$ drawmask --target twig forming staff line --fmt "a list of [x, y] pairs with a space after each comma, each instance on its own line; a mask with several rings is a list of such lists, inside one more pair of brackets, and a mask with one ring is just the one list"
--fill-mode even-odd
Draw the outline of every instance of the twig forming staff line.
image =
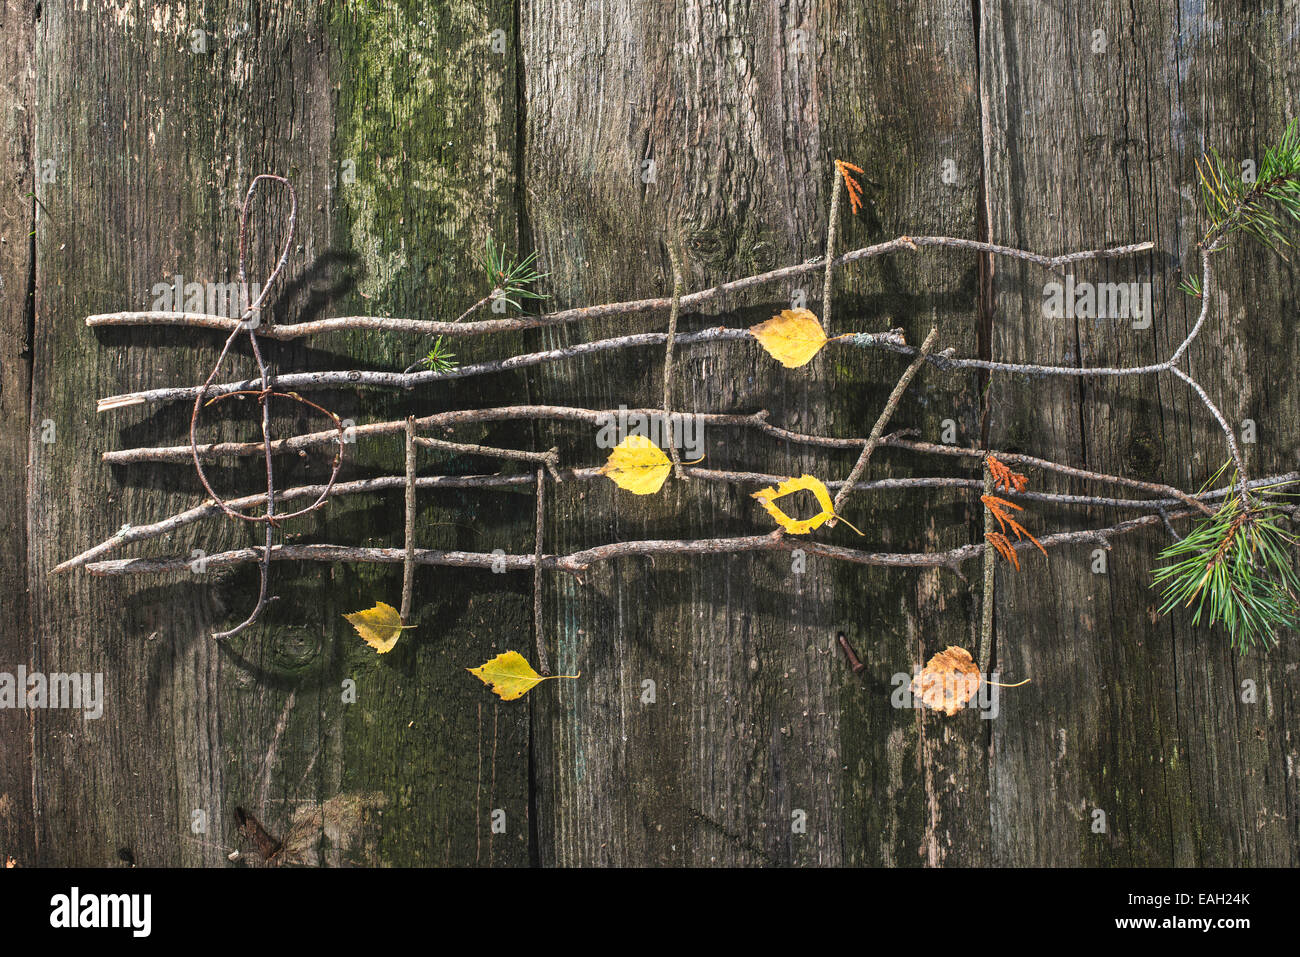
[[[808, 554], [865, 565], [889, 567], [943, 567], [960, 575], [960, 565], [981, 555], [988, 546], [979, 542], [940, 552], [867, 552], [812, 540], [790, 538], [777, 531], [764, 535], [692, 540], [655, 540], [614, 542], [562, 556], [542, 556], [542, 567], [578, 574], [597, 563], [628, 556], [666, 554], [718, 554], [748, 552], [801, 550]], [[406, 560], [406, 549], [325, 545], [280, 545], [273, 547], [272, 560], [340, 562], [364, 562], [400, 564]], [[420, 564], [516, 571], [535, 568], [535, 555], [426, 550], [416, 550], [415, 561]], [[192, 562], [187, 556], [164, 558], [116, 559], [89, 563], [86, 570], [98, 576], [113, 576], [186, 571]], [[1042, 547], [1092, 542], [1108, 548], [1111, 537], [1162, 523], [1161, 515], [1145, 515], [1104, 528], [1063, 532], [1041, 538]], [[245, 548], [209, 555], [205, 560], [210, 569], [260, 560], [260, 548]], [[1196, 513], [1186, 510], [1168, 514], [1171, 521], [1191, 517]], [[1018, 550], [1035, 547], [1028, 541], [1012, 544]]]
[[[286, 325], [271, 326], [261, 331], [262, 337], [282, 340], [327, 333], [357, 330], [410, 333], [420, 335], [464, 336], [517, 331], [596, 318], [664, 310], [671, 307], [671, 296], [573, 308], [543, 315], [473, 322], [446, 322], [386, 317], [360, 316], [337, 317]], [[1053, 257], [1001, 245], [953, 237], [933, 236], [901, 237], [846, 253], [832, 260], [835, 267], [899, 252], [915, 252], [925, 247], [985, 253], [1030, 262], [1053, 271], [1081, 261], [1129, 256], [1155, 249], [1151, 241], [1108, 248], [1075, 252]], [[180, 312], [127, 311], [88, 316], [85, 323], [92, 328], [148, 324], [170, 324], [229, 331], [239, 322], [220, 315]], [[775, 269], [682, 295], [681, 308], [689, 309], [731, 294], [825, 269], [822, 256], [811, 261]]]
[[[125, 526], [108, 539], [55, 567], [51, 573], [62, 573], [85, 565], [122, 545], [156, 538], [197, 522], [221, 516], [221, 511], [214, 503], [208, 502], [147, 525]], [[1021, 499], [1062, 505], [1163, 511], [1183, 503], [1177, 498], [1149, 500], [1082, 496], [1043, 492], [1012, 493]], [[425, 490], [488, 488], [508, 489], [533, 485], [534, 476], [526, 473], [510, 475], [441, 475], [418, 477], [414, 487]], [[880, 479], [856, 484], [855, 492], [877, 492], [937, 488], [981, 489], [980, 480], [949, 477], [905, 477]], [[690, 476], [706, 481], [771, 486], [784, 478], [773, 474], [731, 472], [685, 467]], [[407, 477], [394, 475], [336, 483], [331, 496], [375, 493], [405, 487]], [[558, 471], [558, 479], [589, 481], [604, 478], [599, 466]], [[318, 495], [324, 486], [312, 485], [277, 491], [277, 498], [284, 501]], [[1254, 488], [1300, 481], [1300, 473], [1293, 472], [1250, 481], [1249, 488]], [[1204, 502], [1220, 500], [1230, 493], [1232, 486], [1202, 492], [1191, 502], [1200, 510], [1206, 507]], [[234, 508], [252, 507], [264, 501], [261, 493], [228, 502]], [[842, 487], [844, 482], [832, 481], [825, 484], [832, 489]], [[1097, 475], [1099, 479], [1116, 478]]]

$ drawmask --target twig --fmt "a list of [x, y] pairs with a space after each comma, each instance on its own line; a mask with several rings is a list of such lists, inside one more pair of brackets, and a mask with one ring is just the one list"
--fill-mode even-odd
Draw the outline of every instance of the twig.
[[[232, 628], [212, 635], [217, 639], [226, 639], [240, 633], [257, 621], [268, 601], [269, 574], [276, 519], [274, 508], [276, 499], [270, 429], [271, 375], [261, 353], [254, 322], [246, 321], [231, 332], [203, 387], [196, 394], [190, 422], [191, 449], [194, 467], [202, 483], [216, 502], [229, 516], [251, 521], [265, 520], [265, 541], [259, 566], [260, 583], [256, 604], [244, 621]], [[265, 515], [256, 519], [233, 512], [212, 488], [204, 472], [196, 447], [197, 419], [210, 386], [241, 327], [247, 334], [259, 373], [261, 418], [266, 480]], [[260, 182], [277, 182], [289, 191], [290, 209], [286, 239], [277, 263], [256, 300], [242, 316], [241, 321], [260, 316], [261, 309], [283, 269], [292, 245], [297, 213], [296, 193], [291, 183], [283, 177], [261, 174], [251, 181], [241, 208], [238, 249], [238, 274], [241, 289], [247, 286], [247, 228], [252, 199]], [[322, 503], [337, 475], [342, 453], [342, 446], [326, 491], [314, 508]]]
[[821, 322], [824, 330], [829, 336], [832, 305], [834, 254], [841, 196], [844, 186], [839, 168], [833, 164], [832, 169], [833, 184], [826, 239], [826, 250], [824, 255], [825, 267], [822, 302], [822, 314]]
[[416, 484], [417, 473], [416, 464], [416, 433], [414, 416], [409, 416], [406, 421], [405, 440], [405, 554], [400, 616], [403, 626], [412, 625], [411, 617], [415, 564]]
[[560, 478], [559, 471], [558, 448], [553, 448], [544, 452], [538, 452], [492, 447], [474, 444], [460, 443], [426, 437], [416, 437], [414, 441], [417, 446], [472, 455], [477, 455], [508, 460], [515, 460], [542, 464], [558, 482]]
[[1130, 478], [1085, 470], [1018, 453], [949, 446], [910, 440], [902, 437], [902, 432], [881, 438], [880, 444], [892, 447], [903, 448], [925, 453], [985, 459], [990, 455], [1007, 464], [1018, 464], [1050, 471], [1081, 479], [1107, 483], [1173, 497], [1210, 515], [1214, 512], [1201, 501], [1177, 488], [1166, 484], [1146, 482]]
[[533, 556], [534, 584], [533, 604], [536, 652], [540, 673], [544, 675], [551, 675], [544, 636], [543, 605], [543, 562], [545, 471], [539, 468], [536, 475], [535, 547]]
[[[221, 511], [214, 503], [208, 502], [147, 525], [125, 526], [103, 542], [56, 566], [50, 574], [62, 573], [87, 564], [122, 545], [152, 539], [197, 522], [221, 516]], [[1055, 504], [1138, 509], [1165, 509], [1179, 504], [1179, 499], [1147, 500], [1128, 500], [1052, 493], [1008, 492], [1016, 498]], [[425, 476], [415, 480], [418, 489], [463, 488], [513, 488], [533, 485], [532, 474], [515, 475]], [[879, 492], [940, 488], [982, 489], [981, 480], [944, 477], [903, 477], [857, 483], [854, 491]], [[381, 492], [405, 487], [406, 477], [402, 475], [379, 477], [336, 484], [331, 497]], [[759, 486], [776, 484], [786, 476], [689, 468], [690, 476], [706, 481], [749, 484]], [[561, 471], [561, 478], [582, 481], [590, 481], [605, 478], [599, 466]], [[318, 495], [323, 486], [315, 484], [277, 492], [277, 499], [282, 501]], [[1293, 472], [1252, 480], [1250, 488], [1300, 481], [1300, 473]], [[252, 507], [264, 501], [261, 493], [228, 502], [233, 508]], [[1198, 498], [1213, 501], [1225, 497], [1235, 485], [1199, 493]], [[829, 489], [841, 488], [844, 482], [834, 481], [826, 483]]]
[[[905, 439], [900, 433], [882, 437], [878, 444], [913, 450], [921, 453], [982, 459], [990, 453], [1003, 461], [1057, 472], [1068, 476], [1166, 495], [1211, 514], [1210, 510], [1196, 498], [1172, 486], [1085, 470], [1018, 453], [942, 445]], [[515, 406], [439, 413], [416, 420], [421, 428], [448, 427], [517, 418], [541, 418], [599, 424], [622, 412], [644, 416], [656, 414], [658, 410], [594, 410], [553, 406]], [[861, 449], [867, 439], [810, 435], [791, 431], [767, 422], [765, 410], [753, 413], [694, 413], [703, 426], [752, 427], [781, 440], [829, 448]], [[174, 462], [190, 460], [189, 447], [156, 447], [103, 452], [102, 460], [111, 464], [130, 464], [140, 462]], [[278, 453], [296, 452], [335, 440], [336, 432], [316, 432], [275, 441], [272, 449]], [[249, 442], [200, 446], [197, 451], [205, 458], [254, 455], [262, 452], [262, 444]], [[354, 439], [391, 434], [403, 430], [401, 420], [356, 426], [349, 431]], [[493, 455], [486, 447], [446, 444], [461, 450]], [[523, 453], [533, 457], [544, 453]]]
[[[409, 373], [381, 371], [339, 370], [291, 374], [277, 377], [277, 384], [283, 389], [299, 391], [346, 388], [410, 389], [435, 383], [509, 371], [624, 348], [665, 344], [667, 333], [642, 333], [562, 347], [541, 352], [482, 362], [440, 371], [427, 370]], [[167, 387], [122, 394], [101, 399], [96, 406], [99, 412], [141, 404], [194, 400], [201, 390], [195, 387]], [[713, 341], [753, 339], [747, 329], [718, 327], [675, 337], [677, 346]], [[258, 387], [257, 379], [210, 386], [206, 394], [213, 395], [251, 391]], [[899, 340], [889, 333], [875, 334], [874, 341], [898, 345]]]
[[[982, 674], [988, 674], [991, 661], [993, 633], [995, 592], [996, 554], [995, 549], [989, 548], [983, 552], [983, 586], [981, 596], [981, 632], [979, 652], [979, 669]], [[983, 469], [983, 495], [993, 495], [995, 491], [993, 477], [985, 462]], [[983, 510], [985, 541], [991, 533], [996, 531], [995, 520], [990, 510], [985, 506]]]
[[[262, 332], [263, 337], [283, 340], [332, 332], [357, 330], [412, 333], [418, 335], [473, 335], [515, 331], [589, 319], [671, 308], [671, 298], [655, 298], [573, 308], [545, 315], [464, 323], [365, 316], [338, 317], [270, 327]], [[967, 239], [934, 236], [902, 237], [848, 252], [834, 259], [835, 267], [898, 252], [914, 252], [923, 247], [986, 253], [1030, 262], [1052, 270], [1084, 260], [1121, 257], [1152, 250], [1155, 244], [1147, 242], [1105, 249], [1075, 252], [1053, 257], [1004, 246]], [[238, 322], [224, 316], [178, 312], [129, 311], [88, 316], [86, 322], [91, 328], [148, 324], [173, 324], [230, 331]], [[686, 294], [681, 299], [682, 307], [692, 309], [718, 297], [824, 269], [828, 265], [819, 258], [814, 261], [783, 267]]]
[[[658, 416], [660, 409], [592, 410], [565, 406], [521, 405], [515, 406], [448, 411], [417, 418], [417, 426], [422, 429], [447, 428], [478, 423], [519, 419], [546, 419], [584, 423], [600, 426], [621, 415]], [[102, 453], [103, 461], [113, 464], [188, 461], [190, 454], [189, 447], [159, 447], [121, 450]], [[693, 418], [702, 426], [763, 426], [767, 412], [753, 413], [692, 413]], [[315, 432], [279, 440], [273, 443], [273, 449], [279, 453], [297, 452], [329, 442], [334, 438], [334, 432]], [[220, 443], [199, 447], [199, 453], [206, 458], [259, 454], [262, 446], [257, 443]], [[400, 433], [403, 429], [402, 420], [356, 425], [347, 431], [351, 440]], [[848, 440], [850, 447], [860, 445], [862, 440]]]
[[[765, 535], [693, 540], [653, 540], [617, 542], [589, 548], [564, 556], [542, 556], [542, 566], [577, 574], [597, 563], [629, 556], [711, 554], [801, 550], [808, 554], [865, 565], [889, 567], [944, 567], [956, 572], [963, 563], [982, 555], [988, 546], [978, 542], [942, 552], [867, 552], [773, 532]], [[405, 561], [405, 549], [322, 545], [277, 545], [272, 552], [272, 560], [380, 563], [397, 564]], [[535, 568], [536, 556], [416, 549], [415, 560], [419, 564], [488, 569], [504, 566], [507, 570], [518, 571]], [[184, 556], [165, 558], [117, 559], [90, 563], [86, 567], [92, 574], [108, 576], [186, 571], [192, 561]], [[1108, 538], [1161, 523], [1161, 516], [1154, 514], [1131, 519], [1106, 528], [1057, 533], [1039, 539], [1044, 547], [1084, 543], [1108, 544]], [[210, 555], [205, 558], [208, 568], [222, 568], [260, 559], [260, 548], [245, 548]], [[1196, 514], [1189, 510], [1169, 514], [1169, 519], [1180, 520]], [[1028, 541], [1013, 544], [1016, 549], [1034, 548]]]
[[671, 385], [673, 365], [673, 353], [681, 301], [681, 295], [683, 282], [680, 258], [674, 241], [669, 241], [668, 248], [673, 276], [673, 293], [668, 327], [665, 337], [665, 355], [663, 375], [663, 419], [666, 442], [673, 465], [675, 478], [683, 478], [681, 460], [672, 432], [671, 401]]
[[[867, 440], [858, 459], [834, 501], [834, 511], [838, 513], [843, 503], [864, 471], [872, 454], [879, 443], [885, 427], [896, 410], [907, 387], [932, 350], [938, 335], [937, 327], [933, 327], [928, 334], [917, 357], [906, 369], [894, 387]], [[833, 517], [826, 523], [833, 527], [837, 522], [837, 517]]]

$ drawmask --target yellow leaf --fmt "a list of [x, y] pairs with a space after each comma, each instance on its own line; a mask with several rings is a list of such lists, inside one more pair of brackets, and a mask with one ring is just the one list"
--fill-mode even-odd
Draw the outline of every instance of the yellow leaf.
[[818, 319], [809, 309], [783, 310], [778, 316], [750, 328], [749, 332], [754, 336], [769, 354], [787, 368], [796, 368], [807, 364], [820, 350], [828, 339]]
[[599, 470], [621, 488], [640, 495], [654, 494], [661, 489], [671, 469], [671, 462], [661, 449], [643, 435], [635, 434], [628, 436], [612, 451], [606, 464]]
[[380, 654], [390, 651], [400, 636], [402, 629], [415, 627], [403, 625], [398, 610], [383, 602], [378, 602], [374, 607], [361, 611], [344, 615], [364, 640]]
[[[775, 489], [769, 486], [752, 494], [774, 518], [781, 527], [791, 534], [806, 534], [819, 527], [834, 516], [833, 503], [826, 486], [818, 479], [806, 474], [797, 479], [792, 478], [781, 482]], [[778, 499], [801, 490], [812, 491], [823, 511], [807, 519], [799, 520], [790, 517], [773, 503]]]
[[478, 667], [466, 669], [489, 686], [491, 690], [504, 700], [509, 701], [518, 699], [541, 681], [557, 678], [578, 678], [582, 674], [572, 675], [540, 676], [520, 654], [514, 651], [507, 651]]
[[944, 651], [936, 654], [929, 660], [921, 673], [912, 679], [911, 694], [920, 695], [923, 704], [932, 709], [941, 710], [951, 717], [977, 693], [981, 680], [981, 675], [969, 652], [957, 646], [950, 646]]

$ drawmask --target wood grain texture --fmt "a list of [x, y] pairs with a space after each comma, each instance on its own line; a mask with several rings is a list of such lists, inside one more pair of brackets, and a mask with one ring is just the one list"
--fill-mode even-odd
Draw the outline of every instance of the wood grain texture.
[[[531, 627], [527, 584], [500, 576], [417, 575], [418, 629], [382, 660], [363, 646], [341, 614], [399, 594], [401, 572], [349, 567], [275, 570], [272, 606], [263, 624], [220, 646], [208, 634], [243, 619], [255, 592], [255, 574], [199, 576], [102, 588], [79, 576], [47, 579], [45, 571], [75, 548], [128, 522], [152, 521], [197, 501], [197, 482], [188, 466], [106, 469], [97, 453], [139, 440], [184, 441], [188, 410], [95, 415], [92, 398], [125, 382], [201, 382], [220, 342], [206, 331], [182, 340], [149, 330], [92, 334], [81, 318], [106, 307], [148, 306], [150, 286], [178, 272], [196, 280], [227, 280], [234, 269], [238, 205], [252, 176], [267, 169], [292, 176], [300, 198], [297, 240], [272, 316], [278, 322], [377, 307], [412, 314], [443, 308], [424, 291], [437, 288], [453, 306], [479, 294], [470, 263], [486, 232], [513, 223], [513, 103], [512, 61], [488, 61], [486, 37], [493, 22], [513, 25], [508, 8], [429, 11], [428, 23], [413, 21], [402, 4], [276, 5], [251, 24], [234, 8], [191, 22], [181, 10], [149, 18], [139, 6], [117, 16], [47, 4], [38, 31], [38, 154], [56, 157], [59, 176], [37, 192], [49, 215], [38, 223], [37, 254], [48, 270], [37, 282], [34, 420], [54, 419], [59, 441], [34, 453], [30, 487], [36, 666], [104, 672], [108, 712], [99, 723], [54, 710], [37, 715], [35, 766], [40, 858], [47, 863], [108, 864], [127, 846], [140, 864], [219, 864], [236, 845], [234, 806], [245, 806], [275, 835], [315, 829], [300, 856], [306, 863], [519, 863], [527, 860], [526, 716], [486, 701], [461, 670]], [[351, 540], [394, 545], [401, 539], [401, 496], [332, 503], [327, 512], [285, 528], [285, 541]], [[422, 503], [428, 544], [473, 547], [475, 530], [532, 526], [529, 517], [515, 518], [509, 496], [437, 495]], [[277, 369], [318, 368], [344, 357], [361, 366], [407, 365], [422, 343], [355, 338], [321, 352], [298, 345], [268, 347]], [[467, 389], [384, 405], [354, 394], [331, 397], [334, 410], [358, 420], [481, 400]], [[283, 196], [257, 200], [251, 279], [267, 275], [285, 223]], [[181, 554], [254, 542], [251, 531], [218, 521], [198, 526], [168, 543]], [[401, 446], [358, 445], [344, 475], [393, 471]], [[327, 459], [312, 455], [284, 465], [281, 484], [315, 481], [327, 474]], [[256, 428], [246, 410], [203, 420], [218, 435], [252, 437]], [[242, 467], [213, 471], [219, 490], [260, 488], [259, 469]], [[460, 84], [469, 52], [494, 82], [472, 97]], [[285, 433], [321, 424], [294, 409], [276, 420]], [[486, 131], [496, 131], [501, 161], [484, 166]], [[490, 832], [492, 809], [504, 808], [512, 830]], [[230, 369], [250, 370], [248, 351], [237, 350]], [[355, 681], [356, 703], [344, 702], [344, 681]]]
[[[527, 132], [524, 175], [532, 233], [561, 305], [665, 293], [671, 281], [664, 244], [681, 235], [690, 289], [822, 253], [833, 158], [843, 156], [865, 164], [872, 192], [862, 221], [841, 223], [842, 249], [911, 230], [974, 232], [979, 147], [969, 12], [955, 4], [927, 4], [913, 15], [843, 6], [692, 5], [667, 16], [640, 3], [612, 4], [574, 35], [575, 5], [530, 2], [523, 21]], [[940, 808], [956, 794], [923, 741], [928, 724], [874, 696], [848, 673], [834, 640], [841, 627], [887, 672], [909, 671], [923, 649], [939, 650], [944, 636], [930, 618], [957, 593], [937, 576], [894, 576], [839, 570], [813, 560], [795, 574], [788, 557], [760, 555], [698, 562], [628, 560], [591, 573], [581, 586], [561, 579], [551, 619], [561, 671], [581, 666], [601, 679], [559, 688], [539, 743], [539, 853], [543, 863], [798, 864], [943, 860], [948, 843]], [[803, 431], [865, 436], [905, 363], [890, 358], [825, 356], [798, 372], [783, 370], [755, 348], [699, 347], [678, 355], [674, 409], [772, 412], [781, 425]], [[613, 488], [559, 489], [549, 539], [560, 551], [616, 537], [735, 534], [763, 527], [767, 517], [737, 492], [672, 481], [663, 494], [645, 503]], [[974, 262], [887, 262], [843, 276], [835, 331], [905, 327], [916, 342], [937, 322], [945, 345], [974, 349]], [[657, 366], [599, 359], [538, 375], [543, 400], [578, 399], [603, 407], [656, 405]], [[711, 465], [842, 478], [855, 459], [734, 434], [707, 433], [706, 451]], [[853, 502], [851, 520], [890, 546], [948, 545], [969, 540], [965, 506], [938, 509], [942, 522], [885, 520], [881, 503]], [[682, 318], [682, 326], [750, 324], [789, 306], [797, 289], [773, 287]], [[929, 415], [918, 410], [919, 379], [897, 423], [937, 428], [945, 416], [976, 422], [972, 390], [927, 380]], [[549, 336], [601, 336], [628, 325], [594, 323]], [[897, 770], [889, 803], [871, 780], [888, 766]], [[944, 185], [939, 171], [947, 158], [964, 170], [962, 185]], [[808, 302], [820, 311], [819, 278], [801, 284]], [[948, 616], [954, 642], [965, 643], [968, 628], [959, 616]], [[957, 741], [943, 762], [965, 764], [967, 743]], [[638, 328], [662, 328], [667, 316], [631, 320]]]
[[[30, 428], [31, 343], [30, 339], [31, 289], [36, 264], [30, 236], [34, 227], [33, 178], [36, 167], [33, 154], [35, 72], [34, 57], [35, 4], [30, 2], [0, 2], [0, 516], [0, 548], [8, 559], [0, 564], [0, 669], [13, 673], [19, 664], [30, 665], [31, 623], [28, 595], [27, 500], [24, 481], [30, 446], [39, 439]], [[0, 711], [0, 853], [0, 861], [12, 858], [21, 865], [35, 860], [35, 836], [32, 797], [32, 727], [30, 711]]]
[[[1164, 536], [1154, 533], [1116, 544], [1105, 574], [1093, 574], [1090, 548], [1059, 554], [1018, 574], [998, 574], [997, 655], [1009, 680], [1033, 676], [993, 726], [992, 806], [994, 861], [1003, 864], [1295, 865], [1300, 852], [1296, 792], [1295, 641], [1287, 634], [1274, 652], [1238, 658], [1219, 629], [1193, 628], [1187, 615], [1158, 618], [1149, 575]], [[1170, 5], [1151, 2], [1117, 6], [1095, 2], [1033, 9], [1014, 3], [982, 4], [982, 91], [989, 109], [985, 132], [993, 240], [1053, 251], [1091, 244], [1151, 239], [1158, 250], [1147, 259], [1075, 268], [1077, 281], [1151, 281], [1155, 316], [1149, 330], [1113, 320], [1044, 319], [1042, 279], [1028, 270], [998, 268], [993, 352], [997, 358], [1102, 365], [1139, 364], [1166, 358], [1184, 338], [1199, 308], [1175, 289], [1183, 270], [1199, 270], [1200, 213], [1194, 162], [1211, 147], [1233, 161], [1259, 157], [1297, 108], [1296, 5]], [[1088, 468], [1197, 486], [1227, 458], [1221, 433], [1197, 398], [1171, 375], [1156, 379], [994, 380], [991, 441]], [[1215, 262], [1223, 281], [1208, 323], [1189, 355], [1190, 367], [1231, 423], [1258, 422], [1259, 443], [1245, 446], [1248, 467], [1259, 472], [1296, 463], [1295, 387], [1297, 272], [1246, 241]], [[1036, 511], [1034, 528], [1054, 528], [1067, 517]], [[1241, 700], [1247, 679], [1258, 687], [1258, 704]], [[1106, 813], [1106, 831], [1092, 831], [1097, 809]]]
[[[864, 211], [840, 210], [839, 251], [908, 234], [950, 234], [1052, 253], [1153, 239], [1154, 255], [1073, 267], [1078, 280], [1153, 282], [1153, 326], [1043, 318], [1044, 269], [936, 248], [856, 263], [837, 272], [832, 334], [902, 328], [913, 345], [937, 327], [939, 348], [1000, 359], [1126, 364], [1164, 359], [1195, 317], [1176, 285], [1199, 236], [1193, 161], [1207, 148], [1256, 160], [1297, 107], [1297, 5], [1277, 0], [1247, 13], [1230, 4], [789, 1], [656, 4], [642, 0], [342, 0], [253, 5], [120, 2], [0, 0], [0, 498], [0, 543], [23, 558], [0, 570], [0, 666], [104, 673], [106, 717], [87, 722], [78, 711], [0, 712], [0, 852], [23, 863], [116, 866], [123, 848], [142, 866], [259, 864], [234, 809], [258, 819], [289, 865], [1289, 865], [1300, 863], [1295, 635], [1273, 653], [1236, 658], [1220, 633], [1157, 615], [1147, 578], [1163, 538], [1143, 532], [1116, 542], [1100, 575], [1088, 548], [1028, 556], [1022, 573], [998, 572], [994, 645], [981, 648], [979, 573], [867, 568], [780, 553], [637, 557], [543, 578], [541, 628], [553, 671], [583, 678], [543, 683], [523, 701], [503, 704], [463, 670], [510, 648], [534, 659], [532, 574], [419, 567], [411, 630], [383, 657], [363, 645], [341, 614], [400, 596], [401, 567], [276, 563], [267, 620], [223, 645], [208, 636], [243, 619], [257, 591], [255, 567], [146, 579], [48, 576], [49, 568], [115, 532], [195, 505], [202, 489], [188, 464], [104, 465], [104, 450], [184, 444], [190, 411], [181, 404], [94, 413], [97, 396], [203, 381], [222, 343], [212, 329], [85, 328], [86, 314], [150, 308], [156, 282], [234, 278], [238, 205], [257, 172], [291, 176], [300, 197], [297, 238], [270, 319], [281, 324], [359, 313], [450, 320], [487, 291], [474, 259], [488, 236], [539, 260], [548, 310], [671, 293], [668, 243], [680, 243], [687, 291], [822, 255], [836, 157], [863, 167]], [[925, 440], [991, 445], [1191, 488], [1218, 468], [1222, 439], [1206, 411], [1177, 379], [1026, 380], [921, 369], [887, 429], [915, 428]], [[1297, 269], [1246, 244], [1219, 260], [1223, 296], [1189, 360], [1230, 421], [1258, 423], [1246, 460], [1257, 475], [1295, 469]], [[753, 343], [710, 340], [676, 351], [673, 410], [770, 414], [781, 428], [843, 437], [866, 436], [908, 359], [882, 350], [828, 349], [804, 369], [784, 370]], [[349, 388], [312, 394], [356, 423], [515, 403], [638, 409], [661, 404], [663, 352], [657, 345], [426, 386], [400, 396]], [[639, 499], [605, 481], [547, 483], [543, 550], [559, 554], [618, 540], [765, 534], [772, 522], [740, 486], [671, 479], [659, 495]], [[817, 539], [872, 550], [941, 550], [979, 540], [985, 519], [976, 495], [962, 489], [848, 498], [843, 522]], [[533, 553], [533, 493], [525, 486], [421, 491], [418, 547]], [[1002, 693], [994, 720], [898, 707], [898, 682], [949, 644], [971, 649], [1026, 686]], [[749, 429], [705, 430], [703, 467], [843, 479], [858, 451], [794, 445]], [[414, 335], [348, 333], [265, 344], [277, 371], [402, 370], [430, 346]], [[402, 546], [401, 494], [346, 496], [282, 531], [282, 542]], [[435, 439], [559, 452], [565, 465], [599, 462], [598, 429], [581, 421], [498, 420], [438, 429]], [[667, 309], [455, 341], [460, 364], [667, 327]], [[823, 315], [821, 272], [683, 310], [679, 330], [749, 326], [801, 301]], [[258, 543], [256, 530], [210, 520], [124, 555], [209, 553]], [[250, 278], [268, 273], [286, 225], [283, 197], [269, 189], [256, 201]], [[980, 476], [971, 463], [884, 446], [864, 474]], [[401, 472], [404, 446], [396, 434], [350, 446], [343, 479]], [[200, 440], [246, 441], [256, 436], [253, 401], [206, 413]], [[421, 449], [421, 474], [493, 472], [502, 464], [458, 451]], [[213, 485], [234, 496], [263, 488], [256, 459], [214, 466]], [[1033, 506], [1025, 523], [1036, 534], [1119, 519]], [[316, 450], [280, 463], [280, 487], [322, 480], [330, 452]], [[324, 428], [320, 418], [284, 404], [274, 420], [279, 435]], [[239, 346], [221, 379], [251, 375], [252, 356]], [[854, 676], [835, 638], [842, 630], [866, 667]], [[1082, 493], [1084, 486], [1034, 473], [1035, 488]]]

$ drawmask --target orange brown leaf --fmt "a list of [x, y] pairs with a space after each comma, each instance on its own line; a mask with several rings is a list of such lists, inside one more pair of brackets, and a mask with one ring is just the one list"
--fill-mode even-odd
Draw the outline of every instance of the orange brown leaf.
[[951, 717], [972, 698], [979, 689], [981, 678], [978, 668], [969, 652], [957, 646], [950, 646], [929, 659], [924, 669], [912, 679], [911, 694], [919, 695], [923, 704], [934, 710], [941, 710]]

